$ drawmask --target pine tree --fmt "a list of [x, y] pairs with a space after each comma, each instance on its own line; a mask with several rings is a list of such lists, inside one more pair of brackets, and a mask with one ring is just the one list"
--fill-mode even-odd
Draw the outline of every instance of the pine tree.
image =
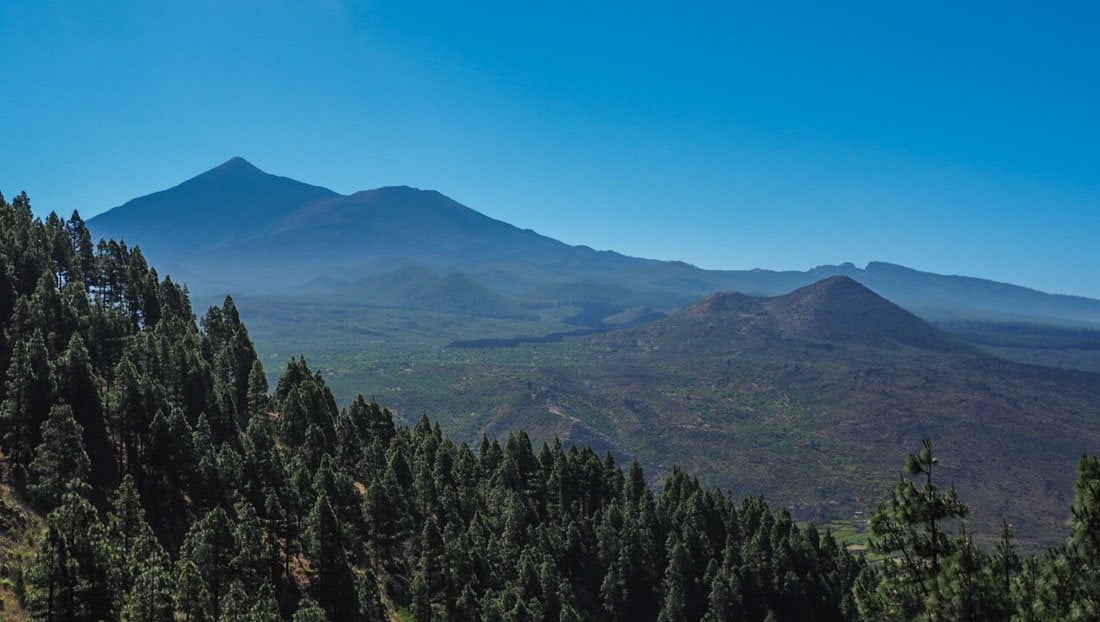
[[394, 475], [390, 471], [379, 481], [375, 481], [367, 489], [364, 501], [364, 513], [367, 518], [367, 523], [370, 527], [370, 540], [375, 551], [383, 557], [391, 557], [399, 547], [402, 541], [408, 536], [410, 520], [406, 494], [402, 491]]
[[348, 563], [339, 523], [326, 495], [322, 494], [317, 498], [307, 522], [306, 533], [307, 547], [312, 564], [310, 580], [311, 593], [321, 607], [332, 620], [346, 620], [350, 622], [361, 618], [355, 593], [354, 579]]
[[643, 535], [641, 529], [633, 523], [634, 518], [630, 518], [630, 524], [617, 561], [617, 567], [629, 598], [626, 611], [628, 619], [640, 619], [659, 609], [660, 605], [656, 597], [655, 587], [660, 584], [657, 579], [659, 570], [658, 561], [648, 548], [652, 543], [648, 542], [648, 537]]
[[30, 573], [31, 608], [40, 619], [86, 621], [108, 619], [113, 616], [117, 595], [112, 592], [109, 577], [109, 559], [104, 529], [87, 497], [90, 492], [86, 484], [76, 481], [69, 483], [59, 506], [50, 513], [47, 520], [47, 544], [40, 553]]
[[74, 210], [66, 224], [66, 228], [69, 234], [70, 242], [74, 257], [74, 265], [78, 266], [86, 289], [90, 291], [97, 283], [98, 279], [94, 254], [94, 246], [89, 230], [78, 212]]
[[192, 560], [181, 559], [177, 565], [177, 577], [175, 587], [175, 597], [176, 609], [185, 622], [202, 622], [205, 618], [205, 608], [209, 598], [205, 586], [205, 582], [196, 564]]
[[182, 580], [184, 575], [192, 572], [192, 567], [200, 578], [201, 591], [189, 586], [188, 601], [198, 596], [201, 611], [207, 616], [216, 620], [220, 617], [225, 604], [225, 599], [234, 576], [233, 561], [235, 554], [235, 544], [229, 519], [222, 507], [216, 507], [195, 523], [188, 532], [184, 541], [177, 566]]
[[625, 583], [622, 578], [617, 563], [609, 568], [600, 586], [600, 597], [603, 610], [607, 620], [615, 622], [627, 620], [630, 595], [627, 592]]
[[251, 369], [248, 375], [247, 392], [247, 397], [248, 413], [253, 416], [259, 415], [266, 416], [269, 407], [268, 388], [265, 371], [261, 362], [258, 358], [253, 361]]
[[953, 554], [947, 558], [940, 574], [935, 577], [935, 588], [928, 597], [926, 617], [931, 620], [958, 620], [962, 622], [979, 622], [987, 620], [1001, 620], [1007, 618], [1006, 612], [1002, 610], [997, 593], [997, 579], [991, 572], [986, 556], [975, 545], [969, 533], [963, 531], [955, 541]]
[[262, 525], [252, 505], [245, 501], [238, 512], [238, 519], [233, 529], [233, 538], [236, 550], [232, 563], [234, 576], [247, 594], [256, 594], [270, 579], [269, 552]]
[[67, 482], [72, 480], [87, 481], [89, 469], [89, 460], [83, 444], [83, 431], [73, 417], [71, 408], [67, 405], [59, 405], [51, 408], [49, 416], [42, 426], [40, 434], [42, 440], [35, 457], [30, 466], [30, 482], [28, 492], [38, 508], [47, 512], [59, 504]]
[[114, 383], [108, 399], [111, 406], [109, 411], [112, 419], [112, 428], [118, 440], [117, 456], [119, 472], [142, 463], [142, 438], [147, 424], [156, 410], [149, 410], [150, 405], [147, 399], [153, 390], [150, 385], [148, 376], [142, 373], [136, 361], [141, 357], [141, 346], [135, 344], [128, 348], [124, 357], [116, 366], [114, 372]]
[[57, 385], [55, 389], [56, 399], [70, 405], [73, 409], [79, 423], [85, 427], [102, 421], [102, 408], [96, 379], [92, 370], [88, 352], [81, 336], [78, 332], [73, 334], [56, 370]]
[[[6, 334], [10, 325], [12, 312], [14, 309], [17, 297], [15, 290], [16, 280], [13, 267], [7, 258], [0, 254], [0, 331]], [[7, 339], [0, 339], [0, 370], [7, 370], [10, 353], [8, 346]], [[4, 397], [4, 388], [0, 385], [0, 403]]]
[[270, 583], [265, 583], [257, 592], [253, 592], [254, 596], [249, 599], [252, 604], [249, 614], [249, 622], [280, 622], [283, 620]]
[[686, 548], [678, 541], [670, 540], [671, 548], [669, 554], [669, 561], [662, 586], [664, 598], [657, 622], [677, 622], [689, 620], [689, 609], [687, 600], [688, 584], [692, 573], [690, 569], [691, 561]]
[[63, 620], [72, 616], [75, 609], [72, 592], [72, 585], [75, 581], [73, 564], [70, 562], [67, 544], [56, 528], [51, 526], [47, 530], [45, 537], [37, 553], [36, 559], [28, 574], [29, 583], [31, 588], [28, 600], [29, 608], [38, 619], [48, 621]]
[[9, 458], [13, 463], [24, 467], [29, 464], [40, 441], [40, 429], [49, 412], [52, 390], [48, 352], [43, 334], [37, 328], [32, 334], [16, 342], [6, 376], [4, 401], [0, 406], [0, 427], [3, 431], [3, 441]]
[[288, 565], [291, 553], [290, 546], [290, 520], [278, 494], [273, 490], [266, 490], [264, 509], [264, 514], [266, 521], [266, 532], [269, 557], [270, 574], [277, 583], [282, 576], [283, 567], [279, 558], [284, 555]]
[[[138, 579], [151, 570], [146, 566], [150, 559], [160, 566], [166, 562], [167, 557], [148, 524], [138, 493], [130, 476], [126, 476], [117, 489], [111, 510], [108, 514], [106, 529], [107, 539], [110, 545], [110, 559], [112, 579], [117, 593], [127, 593]], [[164, 580], [168, 582], [167, 569], [162, 569], [165, 574]], [[155, 585], [146, 585], [147, 589], [154, 589]]]
[[733, 622], [744, 619], [741, 601], [740, 582], [731, 563], [723, 562], [710, 582], [710, 587], [706, 614], [703, 618], [704, 622]]
[[175, 588], [170, 569], [170, 562], [159, 550], [142, 561], [142, 571], [135, 578], [132, 586], [126, 593], [120, 616], [121, 622], [175, 622], [173, 593]]
[[357, 582], [357, 595], [364, 622], [386, 622], [389, 618], [382, 603], [378, 580], [373, 571], [367, 566]]
[[108, 432], [100, 397], [99, 381], [92, 368], [88, 351], [79, 332], [74, 332], [55, 370], [55, 402], [68, 405], [72, 410], [74, 418], [82, 430], [84, 445], [93, 461], [95, 472], [89, 474], [95, 482], [101, 486], [117, 482], [117, 472], [112, 458], [113, 448]]
[[413, 579], [412, 588], [413, 597], [412, 606], [412, 616], [419, 622], [430, 622], [438, 617], [432, 614], [446, 600], [446, 575], [443, 563], [444, 543], [434, 517], [428, 517], [420, 536], [420, 556]]
[[250, 622], [252, 604], [252, 598], [245, 590], [240, 581], [232, 580], [226, 593], [224, 609], [218, 622]]
[[1040, 565], [1035, 577], [1034, 598], [1020, 601], [1032, 617], [1023, 619], [1053, 619], [1077, 622], [1100, 619], [1100, 457], [1086, 456], [1079, 462], [1074, 501], [1071, 507], [1070, 536], [1066, 544], [1050, 552]]
[[50, 355], [55, 355], [61, 351], [67, 342], [73, 327], [66, 325], [63, 305], [56, 276], [49, 272], [42, 272], [33, 293], [27, 301], [22, 324], [24, 331], [35, 330], [40, 331], [44, 337], [47, 351]]
[[1000, 617], [1007, 619], [1016, 608], [1012, 595], [1012, 582], [1019, 574], [1023, 567], [1023, 562], [1016, 550], [1013, 533], [1007, 520], [1002, 519], [1002, 524], [998, 539], [994, 547], [993, 554], [989, 561], [994, 580], [991, 590], [995, 590], [995, 597], [998, 603]]
[[954, 487], [942, 492], [934, 483], [933, 472], [938, 462], [930, 440], [925, 438], [920, 453], [907, 455], [906, 472], [923, 480], [920, 489], [911, 481], [902, 479], [888, 500], [878, 508], [871, 518], [871, 547], [875, 552], [898, 559], [897, 563], [882, 565], [878, 571], [869, 571], [863, 582], [865, 589], [857, 590], [857, 600], [863, 617], [881, 620], [912, 620], [924, 614], [926, 602], [935, 588], [935, 581], [940, 572], [942, 560], [954, 551], [953, 544], [946, 534], [944, 523], [967, 516], [967, 507], [960, 501]]
[[[1049, 601], [1050, 594], [1046, 590], [1045, 575], [1049, 567], [1054, 564], [1059, 556], [1058, 548], [1048, 551], [1044, 559], [1029, 558], [1024, 561], [1020, 573], [1013, 582], [1012, 591], [1014, 610], [1011, 618], [1012, 622], [1045, 622], [1046, 620], [1063, 619], [1067, 617], [1063, 604]], [[1068, 603], [1069, 598], [1063, 596], [1063, 602]]]
[[297, 388], [293, 388], [287, 396], [279, 405], [279, 429], [281, 438], [291, 445], [297, 447], [304, 443], [306, 439], [306, 434], [310, 421], [310, 417], [301, 399]]
[[216, 451], [212, 436], [211, 428], [205, 415], [199, 417], [198, 421], [193, 430], [191, 445], [193, 467], [187, 474], [189, 491], [196, 506], [201, 510], [207, 511], [212, 508], [220, 497], [222, 488]]

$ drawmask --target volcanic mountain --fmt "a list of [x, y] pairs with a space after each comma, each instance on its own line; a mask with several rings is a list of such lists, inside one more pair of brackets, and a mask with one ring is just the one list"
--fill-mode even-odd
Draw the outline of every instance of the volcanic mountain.
[[[678, 346], [694, 349], [719, 344], [728, 339], [735, 342], [754, 337], [758, 340], [778, 339], [846, 343], [882, 348], [908, 346], [942, 352], [972, 351], [970, 347], [938, 330], [923, 320], [879, 296], [866, 287], [846, 276], [834, 276], [782, 296], [771, 298], [751, 297], [735, 293], [719, 293], [687, 308], [671, 325], [680, 327], [675, 339]], [[695, 337], [683, 334], [685, 324], [698, 331]], [[653, 330], [672, 333], [666, 325]], [[699, 330], [704, 322], [705, 330]]]
[[235, 158], [176, 187], [136, 199], [88, 220], [95, 236], [119, 239], [140, 247], [154, 262], [182, 272], [192, 288], [201, 291], [222, 289], [259, 294], [294, 290], [322, 276], [354, 280], [414, 263], [442, 273], [469, 270], [512, 294], [552, 278], [577, 278], [592, 274], [608, 275], [627, 269], [649, 268], [657, 275], [681, 270], [676, 264], [636, 259], [566, 244], [483, 215], [435, 191], [403, 187], [386, 187], [345, 195], [262, 172], [241, 158]]

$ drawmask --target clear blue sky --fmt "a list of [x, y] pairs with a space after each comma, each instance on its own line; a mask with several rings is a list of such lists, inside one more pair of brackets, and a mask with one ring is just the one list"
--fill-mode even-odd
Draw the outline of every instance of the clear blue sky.
[[0, 2], [0, 189], [9, 197], [25, 188], [39, 213], [79, 209], [86, 217], [153, 190], [162, 190], [238, 154], [271, 172], [348, 192], [387, 184], [433, 188], [489, 215], [572, 243], [715, 268], [806, 268], [825, 263], [891, 261], [926, 270], [988, 277], [1056, 292], [1100, 296], [1100, 6], [1096, 2], [703, 3], [442, 2], [233, 0], [172, 2]]

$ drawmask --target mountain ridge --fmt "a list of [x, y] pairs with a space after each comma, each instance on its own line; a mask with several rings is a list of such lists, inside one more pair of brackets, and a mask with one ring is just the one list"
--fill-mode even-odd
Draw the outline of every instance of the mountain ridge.
[[[645, 259], [566, 243], [479, 213], [437, 191], [390, 185], [347, 195], [265, 172], [237, 156], [174, 187], [137, 198], [87, 221], [95, 236], [121, 239], [138, 246], [156, 263], [178, 275], [196, 291], [286, 295], [319, 278], [342, 274], [353, 279], [370, 275], [381, 258], [428, 266], [440, 273], [462, 272], [478, 283], [504, 295], [524, 299], [532, 292], [557, 290], [558, 301], [605, 302], [615, 286], [621, 289], [614, 303], [620, 310], [647, 305], [664, 313], [717, 291], [734, 291], [757, 296], [780, 296], [829, 276], [845, 275], [925, 319], [986, 319], [1100, 326], [1100, 300], [1056, 294], [984, 279], [930, 273], [875, 260], [861, 269], [850, 263], [819, 266], [806, 271], [740, 270], [704, 270], [682, 262]], [[568, 291], [568, 284], [594, 283], [598, 287]]]

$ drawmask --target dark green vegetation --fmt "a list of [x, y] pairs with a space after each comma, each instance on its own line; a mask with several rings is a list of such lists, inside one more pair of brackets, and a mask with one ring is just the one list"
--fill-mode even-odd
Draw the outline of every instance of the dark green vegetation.
[[[484, 439], [477, 450], [450, 440], [425, 417], [412, 427], [396, 426], [389, 411], [359, 397], [340, 410], [322, 375], [293, 358], [273, 390], [231, 298], [196, 321], [186, 291], [148, 267], [139, 251], [110, 241], [94, 247], [80, 217], [34, 220], [25, 194], [9, 205], [0, 198], [0, 358], [6, 373], [0, 396], [2, 494], [0, 498], [0, 599], [7, 619], [171, 621], [382, 620], [708, 620], [1093, 620], [1100, 600], [1100, 461], [1081, 460], [1069, 540], [1040, 559], [1019, 559], [1008, 527], [991, 554], [979, 549], [959, 522], [968, 512], [953, 490], [941, 491], [932, 474], [941, 472], [930, 444], [905, 463], [910, 475], [872, 517], [870, 546], [884, 560], [872, 565], [850, 555], [829, 533], [795, 522], [788, 511], [773, 512], [756, 496], [739, 502], [674, 468], [655, 495], [636, 461], [622, 470], [612, 456], [555, 442], [534, 449], [526, 433], [511, 434], [503, 444]], [[721, 314], [732, 314], [740, 334], [773, 345], [775, 334], [797, 343], [809, 333], [861, 347], [868, 335], [832, 323], [841, 306], [867, 291], [843, 278], [776, 301], [719, 296], [668, 320], [685, 332], [699, 319], [715, 326]], [[971, 356], [970, 349], [881, 300], [875, 314], [891, 327], [890, 347]], [[663, 336], [640, 328], [591, 338], [598, 344], [629, 337], [643, 351], [672, 338], [684, 349], [701, 349], [688, 332]]]

